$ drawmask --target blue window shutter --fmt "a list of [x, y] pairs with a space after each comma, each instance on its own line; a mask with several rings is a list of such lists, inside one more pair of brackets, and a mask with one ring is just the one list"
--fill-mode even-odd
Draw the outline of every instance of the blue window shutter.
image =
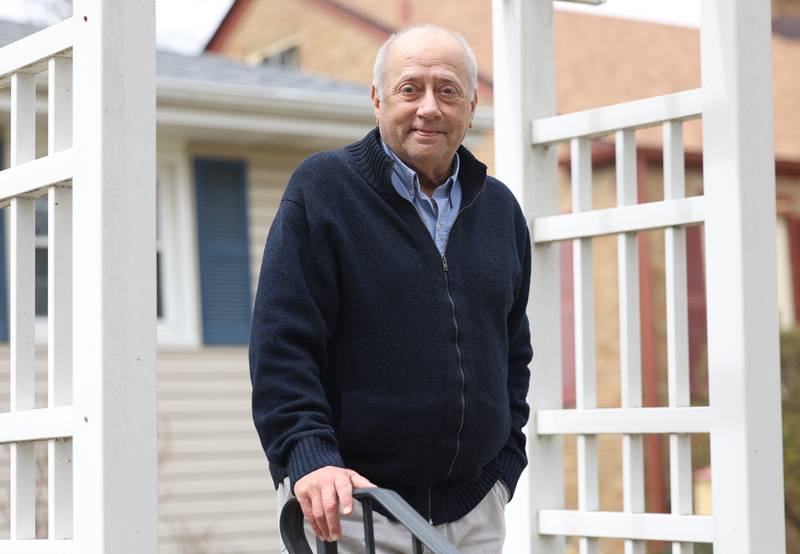
[[250, 270], [246, 189], [246, 164], [241, 161], [206, 159], [195, 159], [194, 164], [196, 187], [197, 219], [203, 326], [203, 335], [205, 344], [248, 344], [251, 313]]

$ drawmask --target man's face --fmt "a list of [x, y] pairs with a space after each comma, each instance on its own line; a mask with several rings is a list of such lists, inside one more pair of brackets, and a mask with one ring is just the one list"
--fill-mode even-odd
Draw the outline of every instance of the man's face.
[[381, 99], [373, 86], [372, 100], [381, 136], [390, 148], [407, 164], [418, 171], [439, 173], [448, 171], [454, 154], [471, 125], [477, 100], [476, 93], [470, 91], [466, 57], [459, 43], [452, 37], [444, 33], [427, 30], [415, 30], [398, 37], [391, 46], [387, 58]]

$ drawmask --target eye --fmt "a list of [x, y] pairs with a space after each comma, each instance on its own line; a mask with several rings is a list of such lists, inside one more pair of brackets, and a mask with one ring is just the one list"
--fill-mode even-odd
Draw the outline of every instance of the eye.
[[409, 84], [404, 84], [399, 88], [399, 92], [403, 94], [412, 94], [416, 92], [416, 88], [413, 85]]
[[441, 94], [448, 97], [452, 96], [456, 96], [460, 93], [459, 92], [457, 88], [451, 85], [446, 85], [440, 89], [440, 94]]

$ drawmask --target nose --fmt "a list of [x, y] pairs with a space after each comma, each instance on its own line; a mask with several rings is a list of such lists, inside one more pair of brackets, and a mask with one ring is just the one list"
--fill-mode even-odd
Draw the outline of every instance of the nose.
[[435, 92], [430, 88], [426, 88], [423, 96], [421, 97], [417, 112], [418, 117], [431, 119], [432, 118], [437, 118], [441, 116], [441, 112], [438, 103]]

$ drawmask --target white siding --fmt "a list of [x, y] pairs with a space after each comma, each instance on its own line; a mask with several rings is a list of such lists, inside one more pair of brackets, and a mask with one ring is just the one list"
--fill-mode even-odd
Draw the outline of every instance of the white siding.
[[259, 275], [265, 241], [270, 227], [275, 216], [282, 195], [291, 173], [291, 169], [287, 167], [271, 166], [259, 163], [248, 167], [248, 188], [249, 224], [252, 298], [254, 299]]
[[195, 351], [162, 351], [159, 355], [159, 487], [160, 554], [278, 552], [274, 494], [265, 458], [251, 419], [249, 373], [246, 347], [206, 348]]
[[[206, 348], [190, 351], [160, 351], [158, 362], [159, 460], [159, 553], [164, 554], [213, 554], [278, 553], [274, 490], [267, 468], [267, 464], [251, 419], [249, 374], [246, 347]], [[37, 446], [38, 537], [44, 538], [47, 532], [46, 505], [46, 441]], [[0, 539], [8, 538], [9, 447], [0, 445]], [[7, 344], [1, 344], [0, 350], [0, 411], [8, 411], [9, 353]], [[46, 407], [46, 349], [37, 349], [37, 407]]]

